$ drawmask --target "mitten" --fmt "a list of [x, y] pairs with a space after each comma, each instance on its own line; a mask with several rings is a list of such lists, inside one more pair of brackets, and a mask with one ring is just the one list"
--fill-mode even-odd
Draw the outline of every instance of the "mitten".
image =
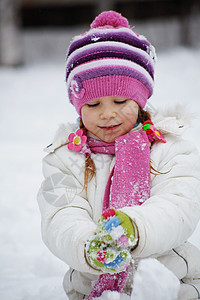
[[94, 267], [108, 273], [113, 273], [123, 271], [127, 266], [130, 262], [131, 258], [130, 250], [136, 245], [137, 241], [135, 237], [135, 231], [131, 219], [125, 214], [117, 210], [113, 209], [107, 209], [102, 215], [98, 222], [96, 235], [91, 238], [87, 245], [86, 250], [86, 255], [89, 263]]

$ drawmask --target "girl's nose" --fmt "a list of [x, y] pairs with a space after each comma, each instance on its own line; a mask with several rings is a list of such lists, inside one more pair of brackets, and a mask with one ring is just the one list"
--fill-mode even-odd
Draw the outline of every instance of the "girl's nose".
[[117, 114], [115, 111], [109, 109], [105, 109], [102, 113], [101, 111], [100, 118], [101, 119], [103, 120], [104, 119], [109, 119], [116, 118]]

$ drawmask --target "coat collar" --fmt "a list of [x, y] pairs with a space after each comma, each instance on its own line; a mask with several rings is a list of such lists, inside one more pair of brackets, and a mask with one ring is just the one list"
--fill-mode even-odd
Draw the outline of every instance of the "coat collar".
[[178, 105], [169, 109], [162, 110], [162, 109], [155, 111], [152, 114], [152, 120], [156, 128], [164, 135], [170, 134], [179, 136], [183, 134], [190, 126], [191, 121], [192, 117], [192, 114], [185, 111], [187, 110], [182, 107]]

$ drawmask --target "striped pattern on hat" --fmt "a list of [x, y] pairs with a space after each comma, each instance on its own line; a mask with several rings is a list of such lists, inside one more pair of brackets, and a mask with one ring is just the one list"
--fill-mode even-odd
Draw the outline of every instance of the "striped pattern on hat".
[[154, 47], [149, 43], [145, 37], [134, 32], [130, 28], [126, 19], [116, 12], [110, 11], [101, 13], [91, 24], [91, 30], [82, 35], [75, 36], [68, 50], [67, 57], [67, 63], [66, 78], [69, 98], [71, 102], [75, 107], [78, 113], [81, 114], [81, 107], [92, 99], [108, 96], [119, 96], [135, 100], [143, 109], [147, 100], [153, 94], [154, 76], [155, 54]]

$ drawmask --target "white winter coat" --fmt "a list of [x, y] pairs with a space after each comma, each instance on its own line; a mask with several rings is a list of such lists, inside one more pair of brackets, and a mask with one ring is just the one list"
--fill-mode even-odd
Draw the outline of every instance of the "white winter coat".
[[[200, 218], [200, 160], [198, 152], [191, 143], [182, 139], [181, 135], [188, 126], [185, 117], [160, 114], [153, 118], [154, 125], [165, 135], [167, 143], [154, 143], [151, 149], [151, 158], [152, 166], [158, 171], [165, 174], [151, 175], [151, 197], [141, 206], [125, 207], [120, 210], [127, 214], [132, 220], [138, 229], [139, 243], [132, 253], [133, 258], [156, 257], [176, 274], [179, 279], [190, 277], [198, 278], [200, 274], [200, 256], [198, 250], [186, 241], [192, 234]], [[101, 272], [94, 269], [87, 264], [84, 253], [85, 242], [95, 233], [97, 221], [101, 214], [104, 192], [108, 177], [115, 163], [115, 156], [103, 154], [91, 154], [96, 166], [96, 175], [88, 186], [87, 197], [84, 188], [84, 173], [85, 161], [83, 154], [69, 151], [66, 145], [68, 135], [78, 129], [77, 125], [66, 124], [59, 129], [54, 142], [45, 150], [50, 153], [43, 159], [43, 171], [45, 179], [38, 194], [38, 198], [42, 219], [42, 233], [43, 239], [48, 248], [58, 257], [69, 265], [70, 269], [65, 277], [64, 284], [65, 289], [70, 299], [83, 299], [83, 294], [88, 295], [91, 289], [91, 280], [96, 279]]]

